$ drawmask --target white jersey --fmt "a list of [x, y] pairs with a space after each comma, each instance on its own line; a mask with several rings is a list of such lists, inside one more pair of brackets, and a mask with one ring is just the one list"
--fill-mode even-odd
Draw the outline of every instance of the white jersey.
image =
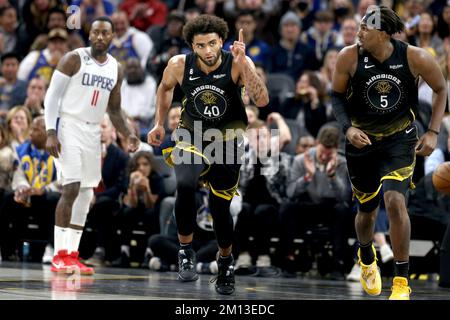
[[107, 60], [101, 64], [92, 57], [90, 47], [76, 49], [75, 51], [80, 57], [80, 68], [78, 72], [71, 77], [65, 93], [61, 101], [60, 116], [68, 115], [82, 121], [93, 123], [100, 123], [103, 119], [108, 103], [111, 92], [117, 83], [118, 71], [118, 64], [115, 58], [107, 53]]

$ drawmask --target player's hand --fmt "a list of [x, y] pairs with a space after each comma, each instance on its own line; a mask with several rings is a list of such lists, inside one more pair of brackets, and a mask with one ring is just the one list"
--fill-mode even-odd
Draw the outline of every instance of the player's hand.
[[163, 126], [159, 125], [155, 125], [152, 129], [148, 134], [148, 143], [151, 145], [156, 146], [160, 146], [165, 136], [165, 130]]
[[61, 151], [61, 145], [57, 137], [56, 132], [52, 132], [54, 133], [49, 133], [47, 134], [46, 149], [49, 154], [56, 158], [58, 158]]
[[139, 148], [140, 142], [139, 138], [134, 134], [130, 134], [127, 139], [128, 149], [129, 152], [134, 152]]
[[366, 146], [367, 145], [371, 145], [371, 142], [369, 138], [363, 131], [359, 129], [354, 127], [350, 127], [346, 132], [346, 136], [350, 143], [357, 148], [360, 149]]
[[420, 138], [416, 144], [415, 150], [417, 155], [424, 156], [428, 156], [433, 152], [436, 147], [437, 143], [437, 136], [435, 133], [428, 131]]
[[246, 61], [245, 48], [246, 50], [246, 48], [243, 37], [243, 29], [239, 29], [239, 36], [237, 41], [234, 41], [233, 45], [230, 46], [230, 50], [233, 56], [236, 63], [241, 63]]

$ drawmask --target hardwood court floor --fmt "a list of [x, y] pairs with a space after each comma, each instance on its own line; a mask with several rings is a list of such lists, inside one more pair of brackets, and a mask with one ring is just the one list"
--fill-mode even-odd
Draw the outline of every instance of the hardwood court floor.
[[[50, 267], [35, 263], [23, 263], [1, 262], [0, 267], [0, 300], [127, 300], [240, 300], [318, 300], [322, 299], [333, 300], [356, 300], [360, 299], [369, 300], [386, 300], [390, 292], [391, 279], [384, 279], [383, 293], [378, 297], [371, 297], [363, 293], [359, 283], [340, 281], [331, 281], [298, 277], [294, 279], [288, 278], [267, 278], [244, 276], [236, 276], [236, 293], [231, 296], [219, 296], [214, 289], [214, 284], [210, 282], [212, 275], [200, 275], [200, 279], [196, 282], [182, 283], [177, 280], [177, 274], [173, 272], [160, 273], [142, 269], [135, 269], [97, 268], [95, 276], [77, 276], [55, 275], [50, 271]], [[439, 288], [435, 281], [426, 281], [412, 280], [410, 284], [413, 290], [412, 300], [450, 300], [450, 289]]]

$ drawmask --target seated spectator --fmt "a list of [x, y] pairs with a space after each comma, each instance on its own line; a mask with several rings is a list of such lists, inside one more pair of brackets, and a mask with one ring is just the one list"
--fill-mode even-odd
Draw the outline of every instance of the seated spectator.
[[306, 70], [316, 65], [314, 53], [309, 46], [301, 42], [299, 38], [301, 31], [301, 24], [300, 20], [296, 14], [290, 11], [282, 16], [279, 27], [281, 39], [275, 46], [273, 50], [272, 63], [272, 73], [284, 73], [292, 77], [293, 81], [297, 81], [301, 74]]
[[17, 9], [6, 1], [7, 5], [0, 9], [0, 54], [3, 54], [11, 52], [16, 52], [20, 60], [27, 52], [29, 43], [28, 42], [28, 37], [20, 20], [17, 13]]
[[143, 69], [138, 58], [129, 58], [126, 60], [125, 77], [121, 87], [122, 103], [122, 108], [128, 116], [139, 123], [140, 129], [138, 137], [146, 137], [151, 125], [155, 112], [156, 89], [157, 85], [154, 77], [145, 74], [145, 69]]
[[315, 146], [315, 140], [313, 136], [310, 135], [300, 136], [299, 138], [296, 145], [296, 154], [298, 155], [302, 154], [307, 151], [311, 148]]
[[[124, 66], [126, 62], [129, 58], [137, 58], [140, 63], [141, 67], [145, 70], [148, 58], [153, 48], [153, 43], [149, 36], [145, 32], [138, 30], [134, 27], [130, 27], [127, 14], [122, 11], [112, 14], [111, 20], [113, 21], [115, 31], [115, 36], [112, 41], [109, 51], [110, 54], [114, 57]], [[124, 71], [128, 71], [126, 67]]]
[[0, 124], [0, 207], [3, 201], [3, 198], [6, 193], [11, 191], [11, 187], [12, 179], [14, 171], [14, 166], [15, 154], [13, 150], [10, 145], [8, 134], [5, 125]]
[[325, 95], [325, 89], [315, 72], [307, 71], [297, 80], [296, 89], [294, 97], [287, 99], [281, 108], [281, 113], [285, 118], [292, 119], [296, 119], [301, 128], [305, 128], [312, 135], [316, 137], [320, 128], [327, 122], [326, 108], [324, 103]]
[[46, 137], [45, 123], [43, 115], [33, 119], [30, 132], [30, 139], [17, 147], [17, 159], [12, 184], [13, 192], [6, 196], [0, 211], [1, 216], [0, 221], [0, 246], [4, 251], [2, 256], [16, 261], [20, 244], [19, 241], [24, 238], [28, 223], [28, 217], [32, 216], [34, 221], [38, 224], [43, 233], [43, 237], [47, 242], [46, 250], [42, 259], [43, 263], [50, 263], [53, 257], [53, 236], [54, 214], [60, 195], [60, 190], [56, 180], [56, 171], [53, 158], [45, 151]]
[[95, 238], [95, 250], [93, 256], [85, 263], [95, 266], [100, 266], [104, 265], [105, 259], [111, 260], [114, 255], [112, 246], [107, 246], [115, 236], [114, 231], [113, 216], [120, 210], [120, 198], [126, 190], [127, 186], [126, 168], [129, 159], [127, 154], [114, 144], [115, 130], [107, 114], [106, 114], [101, 124], [101, 134], [102, 152], [101, 156], [102, 166], [102, 179], [97, 188], [94, 189], [94, 197], [91, 203], [91, 208], [88, 215], [88, 220], [86, 225], [94, 230]]
[[246, 55], [250, 57], [254, 63], [258, 63], [265, 66], [266, 70], [271, 70], [271, 58], [272, 54], [270, 46], [267, 43], [260, 39], [255, 35], [257, 24], [256, 18], [254, 12], [250, 10], [243, 10], [238, 13], [235, 22], [235, 32], [223, 46], [224, 50], [230, 51], [230, 47], [233, 43], [238, 37], [239, 30], [242, 29], [243, 31], [243, 37], [246, 47]]
[[[78, 48], [86, 46], [85, 42], [77, 30], [67, 29], [68, 18], [65, 10], [59, 7], [55, 7], [49, 10], [47, 25], [47, 29], [50, 30], [58, 28], [66, 29], [68, 33], [68, 45], [69, 51], [74, 50]], [[38, 35], [35, 39], [33, 43], [31, 44], [30, 51], [39, 50], [44, 50], [48, 45], [48, 34], [44, 33]]]
[[[317, 145], [306, 152], [295, 157], [289, 175], [287, 185], [287, 195], [290, 201], [282, 204], [280, 211], [281, 232], [280, 237], [280, 249], [284, 258], [283, 268], [288, 276], [294, 275], [297, 270], [294, 253], [295, 249], [293, 240], [304, 232], [320, 224], [329, 227], [330, 239], [333, 249], [333, 261], [331, 279], [344, 280], [344, 253], [349, 233], [352, 225], [351, 192], [345, 158], [337, 152], [340, 132], [338, 128], [326, 125], [322, 127], [318, 134]], [[308, 242], [303, 250], [307, 250]]]
[[17, 76], [19, 65], [19, 57], [16, 53], [10, 52], [2, 55], [1, 60], [1, 72], [2, 76], [0, 79], [0, 117], [5, 118], [8, 111], [14, 106], [23, 104], [26, 97], [25, 93], [26, 93], [27, 82], [20, 80], [18, 80]]
[[33, 118], [44, 113], [44, 104], [43, 104], [45, 96], [46, 90], [46, 84], [44, 80], [36, 77], [32, 79], [28, 84], [26, 93], [27, 95], [23, 106], [27, 108], [30, 112]]
[[48, 85], [54, 70], [64, 54], [68, 52], [68, 34], [66, 30], [61, 28], [52, 29], [48, 34], [48, 44], [46, 49], [31, 51], [22, 61], [20, 64], [18, 74], [18, 79], [22, 80], [27, 82], [36, 77], [40, 77], [44, 79]]
[[[281, 151], [282, 143], [274, 144], [268, 127], [262, 120], [256, 120], [247, 128], [249, 147], [245, 154], [245, 162], [241, 169], [239, 188], [242, 193], [243, 200], [242, 209], [238, 216], [235, 233], [237, 238], [234, 248], [239, 254], [236, 264], [236, 273], [248, 272], [240, 269], [247, 269], [254, 264], [249, 257], [256, 262], [256, 267], [259, 268], [260, 275], [277, 275], [276, 271], [272, 267], [270, 252], [270, 237], [277, 235], [279, 206], [287, 199], [285, 186], [291, 160], [291, 156]], [[267, 119], [276, 121], [281, 132], [284, 121], [279, 114], [271, 114]], [[250, 236], [254, 237], [253, 246], [249, 241]]]
[[8, 135], [11, 143], [11, 147], [15, 150], [15, 148], [26, 141], [29, 137], [29, 133], [32, 120], [32, 117], [29, 109], [23, 106], [15, 106], [7, 113], [6, 120], [7, 127], [8, 131]]
[[162, 179], [159, 175], [153, 168], [153, 157], [151, 153], [143, 151], [137, 153], [130, 159], [129, 166], [129, 179], [127, 192], [123, 199], [123, 206], [117, 218], [117, 226], [121, 231], [120, 235], [121, 253], [120, 257], [111, 264], [115, 267], [130, 267], [130, 242], [133, 228], [138, 226], [145, 231], [147, 238], [160, 232], [159, 223], [159, 204], [161, 199], [164, 198], [164, 188], [162, 183]]
[[61, 1], [57, 0], [26, 0], [23, 6], [22, 11], [22, 18], [25, 23], [26, 32], [31, 42], [35, 41], [34, 40], [39, 34], [48, 32], [47, 26], [47, 22], [51, 9], [55, 7], [61, 7]]

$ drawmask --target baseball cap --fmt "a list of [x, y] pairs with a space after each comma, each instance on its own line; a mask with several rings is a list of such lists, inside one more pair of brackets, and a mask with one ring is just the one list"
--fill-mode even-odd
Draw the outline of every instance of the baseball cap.
[[68, 36], [68, 35], [67, 31], [61, 28], [55, 28], [51, 30], [50, 31], [48, 34], [48, 38], [49, 40], [56, 39], [60, 39], [67, 40]]

